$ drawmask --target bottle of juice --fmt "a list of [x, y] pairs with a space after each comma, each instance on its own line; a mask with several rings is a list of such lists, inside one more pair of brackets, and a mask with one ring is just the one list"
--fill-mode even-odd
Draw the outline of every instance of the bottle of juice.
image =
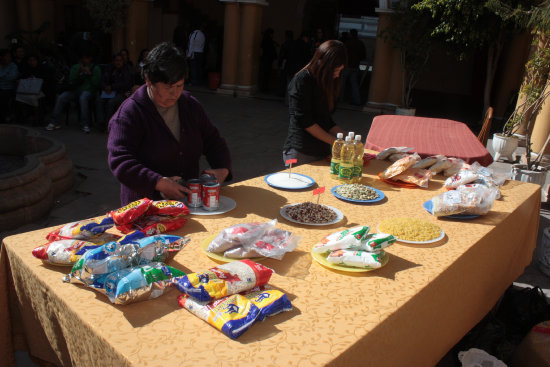
[[338, 179], [339, 171], [339, 167], [341, 160], [341, 151], [344, 144], [343, 135], [342, 133], [337, 133], [337, 138], [334, 142], [332, 148], [332, 155], [330, 167], [330, 176], [334, 179]]
[[352, 182], [360, 182], [362, 177], [363, 169], [364, 146], [361, 140], [361, 135], [356, 135], [354, 142], [354, 159], [353, 178]]
[[352, 182], [353, 174], [354, 161], [355, 149], [354, 145], [349, 136], [347, 136], [344, 144], [342, 148], [341, 157], [341, 161], [339, 171], [339, 180], [343, 183], [347, 184]]
[[355, 133], [353, 131], [349, 131], [351, 132], [348, 132], [348, 136], [352, 139], [351, 140], [353, 144]]

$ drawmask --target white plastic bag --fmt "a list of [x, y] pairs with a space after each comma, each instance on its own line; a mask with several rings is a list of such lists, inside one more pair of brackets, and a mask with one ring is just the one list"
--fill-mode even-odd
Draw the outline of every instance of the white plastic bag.
[[467, 351], [463, 351], [459, 352], [458, 357], [462, 364], [462, 367], [508, 367], [505, 363], [493, 356], [482, 350], [476, 348], [472, 348]]

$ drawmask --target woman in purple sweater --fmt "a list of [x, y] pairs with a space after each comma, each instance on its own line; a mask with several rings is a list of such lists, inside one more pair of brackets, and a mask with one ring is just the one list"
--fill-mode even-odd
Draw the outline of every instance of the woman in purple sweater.
[[185, 56], [173, 44], [161, 43], [150, 52], [143, 67], [143, 74], [146, 84], [142, 86], [130, 97], [124, 101], [109, 122], [109, 134], [107, 146], [109, 167], [121, 184], [121, 204], [123, 205], [141, 198], [160, 199], [162, 194], [166, 199], [181, 199], [189, 190], [176, 181], [183, 179], [199, 177], [199, 160], [203, 153], [212, 168], [204, 171], [215, 176], [220, 184], [231, 177], [231, 159], [229, 150], [225, 141], [220, 135], [217, 129], [210, 121], [198, 101], [183, 89], [186, 70]]

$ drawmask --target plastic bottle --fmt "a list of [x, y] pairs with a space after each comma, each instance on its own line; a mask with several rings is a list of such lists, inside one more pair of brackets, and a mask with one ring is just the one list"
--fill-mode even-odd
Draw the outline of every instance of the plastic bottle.
[[348, 132], [348, 136], [352, 139], [351, 140], [353, 144], [355, 133], [353, 131], [349, 131], [351, 132]]
[[361, 135], [356, 135], [354, 142], [354, 160], [353, 177], [352, 181], [357, 183], [361, 181], [362, 177], [363, 169], [364, 146], [361, 140]]
[[346, 136], [345, 143], [342, 148], [341, 157], [341, 161], [339, 169], [339, 180], [343, 183], [351, 183], [353, 178], [354, 156], [355, 152], [355, 148], [353, 143], [351, 140], [350, 136]]
[[345, 142], [343, 139], [343, 133], [337, 133], [337, 138], [334, 142], [332, 148], [332, 155], [330, 167], [330, 174], [333, 179], [338, 179], [339, 171], [339, 167], [341, 160], [341, 151], [343, 146]]

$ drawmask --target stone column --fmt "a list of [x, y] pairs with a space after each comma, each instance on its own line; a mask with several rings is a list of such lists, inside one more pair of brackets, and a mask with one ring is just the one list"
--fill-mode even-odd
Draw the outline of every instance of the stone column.
[[[532, 147], [532, 151], [536, 153], [540, 152], [544, 145], [548, 136], [550, 135], [550, 96], [548, 96], [542, 106], [537, 115], [532, 133], [531, 139]], [[550, 148], [548, 145], [543, 154], [550, 154]]]
[[236, 89], [237, 83], [238, 57], [239, 53], [240, 10], [240, 5], [236, 2], [225, 2], [224, 36], [223, 54], [223, 58], [221, 80], [221, 84], [217, 91], [220, 93], [233, 95]]
[[[142, 49], [147, 47], [148, 41], [148, 16], [149, 2], [145, 0], [133, 0], [129, 8], [126, 23], [126, 46], [129, 52], [130, 59], [136, 62], [140, 52]], [[120, 49], [114, 51], [119, 51]]]

